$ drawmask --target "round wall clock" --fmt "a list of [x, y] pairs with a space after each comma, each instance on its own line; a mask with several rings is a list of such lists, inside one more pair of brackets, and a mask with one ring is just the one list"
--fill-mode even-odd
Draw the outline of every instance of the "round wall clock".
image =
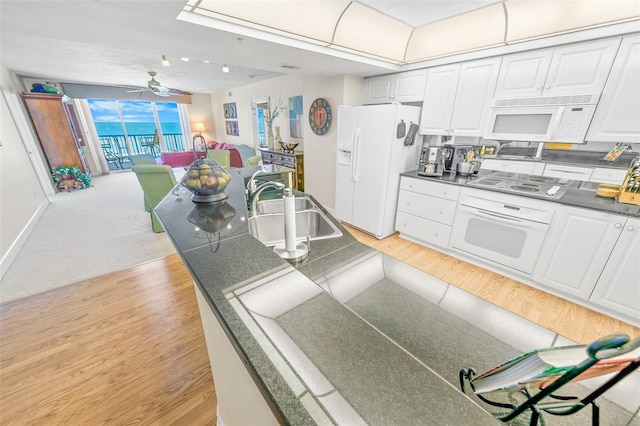
[[309, 122], [312, 130], [315, 134], [322, 135], [326, 134], [330, 129], [332, 118], [332, 112], [329, 103], [325, 99], [319, 98], [314, 100], [309, 110]]

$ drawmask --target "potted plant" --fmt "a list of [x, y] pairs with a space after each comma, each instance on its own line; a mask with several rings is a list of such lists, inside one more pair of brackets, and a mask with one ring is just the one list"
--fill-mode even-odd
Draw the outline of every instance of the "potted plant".
[[52, 177], [58, 186], [62, 180], [70, 180], [74, 179], [80, 182], [87, 188], [90, 186], [91, 178], [88, 174], [83, 173], [78, 166], [58, 166], [52, 173]]

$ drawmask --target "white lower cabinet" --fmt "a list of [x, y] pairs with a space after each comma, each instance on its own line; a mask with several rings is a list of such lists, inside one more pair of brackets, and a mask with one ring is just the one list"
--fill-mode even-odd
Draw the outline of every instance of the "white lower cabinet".
[[456, 186], [434, 182], [423, 179], [416, 179], [403, 176], [401, 181], [395, 227], [403, 236], [415, 239], [444, 248], [448, 247], [451, 230], [456, 209], [457, 201], [460, 191]]
[[612, 214], [565, 206], [561, 206], [556, 213], [540, 256], [537, 262], [532, 275], [533, 280], [542, 287], [547, 287], [554, 291], [558, 291], [583, 300], [588, 300], [622, 231], [626, 218]]
[[[547, 201], [555, 213], [531, 275], [511, 274], [494, 261], [476, 259], [479, 265], [532, 286], [626, 321], [640, 327], [640, 218], [630, 217], [604, 212], [564, 205]], [[463, 187], [422, 178], [415, 178], [403, 176], [401, 180], [395, 228], [405, 238], [467, 261], [450, 244], [454, 219], [460, 216], [458, 202]], [[503, 202], [504, 195], [489, 191], [481, 191], [495, 197], [494, 201]]]
[[589, 181], [592, 182], [605, 183], [621, 185], [625, 179], [627, 171], [626, 169], [600, 168], [594, 168]]
[[589, 300], [593, 304], [625, 314], [640, 323], [640, 219], [634, 218], [627, 218], [626, 223], [622, 228], [620, 236], [599, 279]]

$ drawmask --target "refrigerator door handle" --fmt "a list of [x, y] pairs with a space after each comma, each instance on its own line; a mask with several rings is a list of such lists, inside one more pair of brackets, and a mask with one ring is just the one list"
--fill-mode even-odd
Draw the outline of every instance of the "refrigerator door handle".
[[359, 150], [360, 132], [360, 128], [357, 128], [355, 133], [353, 145], [352, 166], [352, 180], [357, 183], [358, 180], [358, 162]]
[[349, 161], [350, 159], [350, 163], [349, 177], [352, 182], [354, 181], [354, 170], [355, 166], [354, 164], [356, 157], [356, 145], [355, 147], [356, 134], [358, 130], [357, 126], [356, 128], [353, 129], [351, 137], [351, 147], [350, 156]]

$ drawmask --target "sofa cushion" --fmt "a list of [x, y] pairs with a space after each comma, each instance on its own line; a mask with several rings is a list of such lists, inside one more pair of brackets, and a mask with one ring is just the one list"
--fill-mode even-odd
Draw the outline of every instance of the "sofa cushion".
[[[171, 166], [172, 168], [181, 167], [188, 167], [194, 160], [194, 152], [190, 150], [191, 151], [165, 152], [161, 152], [161, 164]], [[197, 158], [206, 158], [206, 151], [197, 151], [196, 154]]]
[[209, 149], [226, 149], [231, 151], [231, 167], [235, 167], [239, 168], [243, 166], [247, 159], [257, 154], [254, 149], [246, 145], [240, 144], [234, 144], [222, 143], [210, 140], [206, 142]]

